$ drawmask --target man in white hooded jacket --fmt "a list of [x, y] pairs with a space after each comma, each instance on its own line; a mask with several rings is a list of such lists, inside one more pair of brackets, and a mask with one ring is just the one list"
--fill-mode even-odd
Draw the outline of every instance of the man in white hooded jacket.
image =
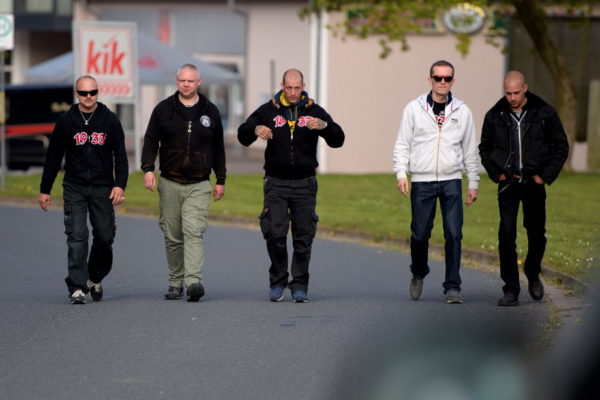
[[410, 193], [412, 215], [410, 244], [411, 250], [411, 271], [413, 275], [409, 289], [410, 297], [415, 301], [421, 297], [424, 277], [429, 273], [428, 258], [428, 246], [436, 210], [436, 203], [439, 198], [442, 213], [445, 242], [445, 258], [446, 270], [443, 285], [446, 302], [452, 304], [462, 303], [460, 270], [463, 214], [461, 181], [463, 170], [467, 172], [468, 184], [466, 206], [472, 204], [478, 197], [479, 164], [476, 135], [471, 111], [463, 102], [452, 96], [450, 91], [454, 81], [454, 67], [449, 62], [441, 60], [431, 66], [428, 80], [432, 88], [431, 92], [422, 95], [408, 104], [404, 110], [393, 154], [394, 170], [396, 174], [398, 190], [403, 195], [408, 197]]

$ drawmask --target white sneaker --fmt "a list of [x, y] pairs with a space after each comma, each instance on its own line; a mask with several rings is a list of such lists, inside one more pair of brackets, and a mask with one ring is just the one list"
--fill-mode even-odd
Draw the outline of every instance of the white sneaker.
[[74, 304], [86, 304], [86, 296], [85, 294], [82, 290], [78, 289], [71, 295], [71, 303]]

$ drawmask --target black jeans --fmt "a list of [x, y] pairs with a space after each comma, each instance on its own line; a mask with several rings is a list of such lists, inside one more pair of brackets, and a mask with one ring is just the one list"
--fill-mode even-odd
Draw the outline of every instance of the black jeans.
[[514, 181], [500, 181], [498, 188], [498, 198], [500, 217], [500, 223], [498, 236], [499, 240], [499, 252], [501, 277], [505, 284], [503, 288], [504, 293], [511, 293], [517, 297], [520, 292], [519, 274], [516, 247], [517, 227], [517, 217], [520, 203], [523, 203], [523, 225], [527, 231], [528, 243], [528, 252], [525, 260], [524, 271], [529, 281], [537, 279], [541, 271], [541, 263], [546, 247], [545, 226], [546, 217], [545, 206], [546, 194], [544, 185], [537, 184], [533, 180], [525, 183], [521, 183]]
[[[105, 276], [111, 271], [113, 259], [112, 246], [116, 231], [114, 209], [109, 198], [112, 188], [105, 186], [83, 186], [63, 181], [64, 215], [65, 232], [67, 236], [68, 256], [68, 275], [65, 280], [70, 294], [79, 289], [88, 292], [87, 279], [99, 284]], [[88, 261], [88, 240], [89, 234], [87, 222], [88, 210], [92, 229], [93, 240]]]
[[287, 180], [267, 176], [264, 180], [264, 207], [260, 217], [261, 230], [266, 241], [268, 253], [271, 261], [271, 265], [269, 271], [271, 288], [288, 285], [288, 264], [287, 237], [291, 221], [291, 228], [293, 243], [293, 254], [291, 266], [292, 279], [289, 284], [292, 291], [299, 290], [307, 291], [309, 278], [309, 266], [312, 243], [315, 236], [318, 218], [315, 212], [316, 202], [316, 196], [318, 188], [316, 176], [295, 180]]

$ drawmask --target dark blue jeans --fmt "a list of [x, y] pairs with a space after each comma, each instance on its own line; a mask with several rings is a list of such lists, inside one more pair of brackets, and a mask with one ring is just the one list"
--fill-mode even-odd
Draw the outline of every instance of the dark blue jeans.
[[261, 230], [266, 241], [268, 253], [271, 261], [269, 272], [271, 288], [288, 285], [288, 265], [287, 236], [291, 226], [293, 253], [291, 265], [292, 280], [289, 284], [291, 291], [300, 290], [307, 291], [309, 279], [309, 265], [311, 254], [312, 243], [316, 233], [318, 217], [315, 212], [317, 192], [318, 188], [316, 176], [295, 180], [287, 180], [267, 176], [264, 182], [264, 207], [260, 217]]
[[[67, 236], [68, 258], [68, 275], [65, 280], [70, 294], [79, 289], [88, 292], [87, 279], [99, 284], [105, 276], [111, 271], [113, 259], [112, 246], [116, 232], [114, 208], [109, 198], [112, 188], [105, 186], [83, 186], [63, 181], [64, 215], [65, 232]], [[88, 210], [92, 229], [93, 240], [88, 261], [88, 241], [89, 233], [87, 221]]]
[[523, 206], [523, 225], [527, 231], [528, 243], [528, 249], [524, 267], [524, 272], [529, 281], [538, 279], [541, 269], [541, 264], [546, 247], [545, 224], [546, 219], [545, 204], [546, 194], [544, 185], [537, 184], [533, 180], [525, 183], [521, 183], [514, 181], [500, 181], [498, 188], [498, 198], [500, 217], [499, 234], [499, 252], [501, 277], [504, 282], [503, 291], [511, 293], [518, 297], [520, 293], [520, 288], [517, 251], [516, 250], [517, 226], [517, 218], [520, 202]]
[[443, 226], [445, 242], [445, 262], [446, 266], [445, 279], [443, 285], [445, 294], [449, 289], [460, 290], [461, 280], [459, 271], [461, 259], [461, 246], [463, 217], [462, 194], [461, 180], [453, 180], [434, 182], [413, 182], [411, 186], [411, 205], [412, 215], [411, 230], [412, 234], [410, 242], [412, 259], [411, 270], [414, 277], [423, 279], [430, 271], [428, 264], [428, 247], [436, 211], [437, 198], [439, 199], [443, 220]]

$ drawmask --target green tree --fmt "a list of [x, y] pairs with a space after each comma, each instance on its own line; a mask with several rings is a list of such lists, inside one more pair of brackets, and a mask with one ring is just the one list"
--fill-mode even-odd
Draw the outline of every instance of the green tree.
[[[336, 34], [353, 35], [364, 38], [379, 34], [382, 48], [381, 57], [387, 56], [392, 49], [391, 44], [397, 41], [403, 51], [409, 48], [407, 36], [422, 31], [418, 20], [426, 18], [433, 19], [443, 10], [448, 10], [464, 2], [464, 0], [382, 0], [364, 1], [342, 0], [312, 0], [303, 13], [312, 13], [354, 10], [353, 18], [347, 18], [340, 24], [331, 27]], [[537, 51], [552, 77], [556, 95], [554, 104], [563, 122], [570, 143], [574, 142], [577, 129], [577, 113], [578, 101], [574, 79], [566, 60], [548, 33], [548, 20], [544, 5], [559, 4], [570, 8], [577, 7], [585, 12], [585, 17], [589, 18], [592, 6], [599, 0], [570, 0], [559, 2], [551, 0], [543, 2], [536, 0], [471, 0], [472, 5], [498, 10], [503, 10], [522, 23]], [[468, 52], [470, 37], [465, 34], [457, 34], [457, 47], [464, 55]], [[497, 37], [507, 34], [500, 29], [495, 32]], [[358, 16], [360, 23], [355, 23]], [[567, 168], [571, 165], [567, 161]]]

